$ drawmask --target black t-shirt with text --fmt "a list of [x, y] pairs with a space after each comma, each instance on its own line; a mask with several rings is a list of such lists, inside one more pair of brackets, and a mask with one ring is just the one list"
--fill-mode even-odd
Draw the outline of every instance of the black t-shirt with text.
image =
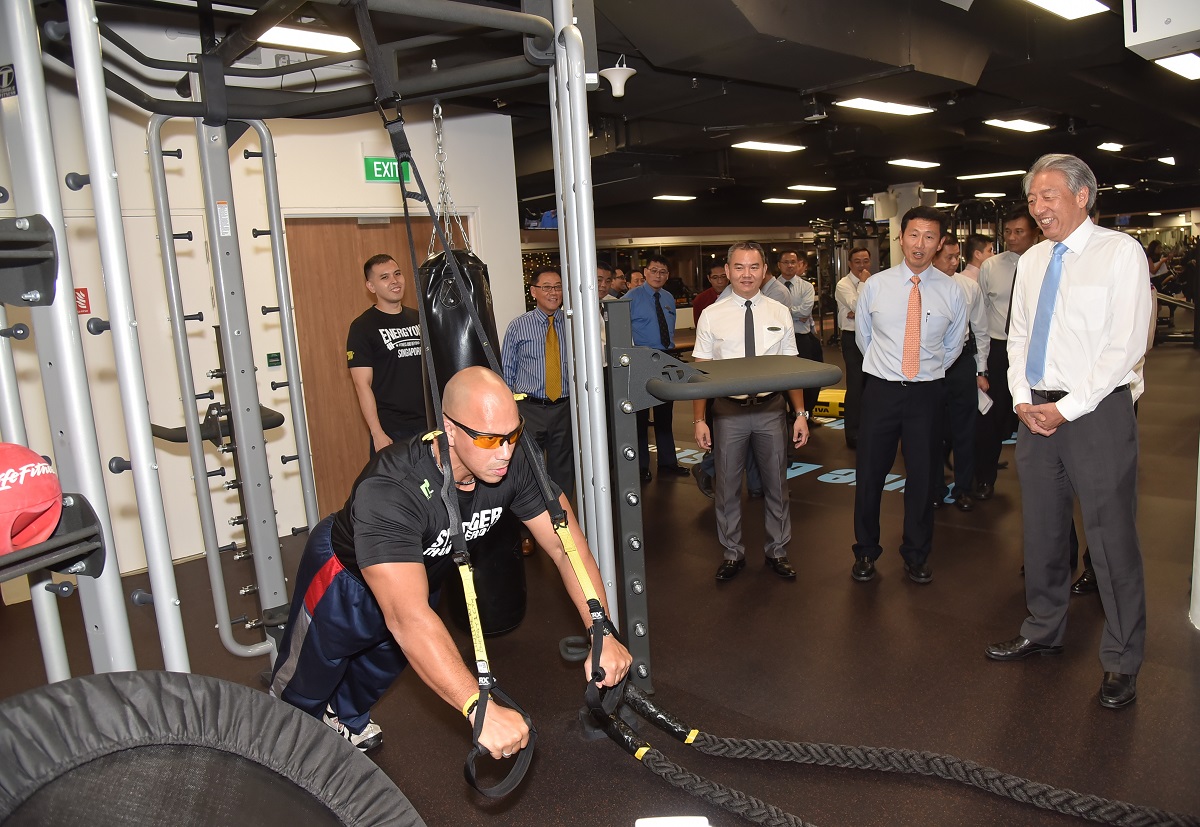
[[418, 312], [405, 306], [399, 314], [385, 313], [373, 305], [350, 324], [346, 347], [348, 368], [367, 367], [372, 369], [372, 389], [381, 426], [386, 433], [412, 432], [426, 427], [424, 387], [421, 366], [421, 336]]
[[[441, 499], [442, 474], [433, 458], [431, 447], [418, 436], [406, 442], [394, 443], [380, 451], [359, 476], [344, 507], [336, 514], [331, 535], [333, 550], [343, 565], [361, 581], [361, 569], [377, 563], [404, 562], [424, 562], [431, 591], [437, 589], [453, 565], [448, 529], [449, 515]], [[547, 509], [522, 449], [517, 448], [504, 478], [494, 485], [477, 481], [473, 491], [458, 491], [458, 504], [464, 537], [468, 542], [481, 537], [494, 527], [507, 508], [519, 520], [530, 520]]]

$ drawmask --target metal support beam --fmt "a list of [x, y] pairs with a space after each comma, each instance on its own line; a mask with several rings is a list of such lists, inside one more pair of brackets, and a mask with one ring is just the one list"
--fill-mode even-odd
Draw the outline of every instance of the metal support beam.
[[150, 426], [150, 415], [130, 277], [109, 115], [101, 65], [100, 40], [96, 25], [96, 10], [93, 0], [67, 0], [68, 19], [75, 36], [71, 39], [76, 65], [76, 79], [82, 113], [83, 136], [87, 151], [103, 277], [111, 320], [111, 333], [139, 516], [165, 668], [170, 671], [191, 672], [155, 452]]
[[254, 554], [258, 598], [265, 618], [268, 611], [286, 606], [288, 599], [282, 564], [278, 530], [271, 491], [252, 347], [225, 127], [209, 127], [197, 119], [196, 128], [206, 212], [206, 222], [220, 328], [220, 346], [224, 355], [230, 421], [237, 444], [238, 478], [242, 484], [240, 491], [245, 507], [245, 533]]

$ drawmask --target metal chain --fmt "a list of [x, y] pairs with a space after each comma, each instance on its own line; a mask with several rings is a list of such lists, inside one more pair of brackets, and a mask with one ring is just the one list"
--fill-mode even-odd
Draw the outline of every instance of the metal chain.
[[[435, 143], [435, 158], [439, 183], [439, 199], [436, 210], [437, 220], [441, 221], [445, 234], [453, 246], [455, 235], [454, 227], [457, 226], [457, 234], [468, 252], [472, 252], [471, 245], [455, 206], [449, 190], [445, 165], [447, 157], [444, 145], [443, 116], [440, 100], [435, 99], [433, 109], [433, 120]], [[431, 233], [427, 257], [433, 256], [437, 236], [436, 231]]]

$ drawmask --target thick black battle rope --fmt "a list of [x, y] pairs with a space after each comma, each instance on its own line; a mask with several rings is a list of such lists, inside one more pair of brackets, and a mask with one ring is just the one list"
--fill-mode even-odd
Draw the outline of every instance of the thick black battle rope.
[[[1200, 827], [1200, 818], [1057, 788], [949, 756], [912, 750], [768, 740], [722, 738], [689, 727], [659, 707], [634, 685], [628, 685], [624, 699], [637, 713], [676, 739], [693, 746], [705, 754], [721, 757], [784, 761], [825, 766], [917, 774], [951, 780], [1024, 803], [1091, 821], [1128, 827], [1150, 827], [1156, 825], [1175, 827]], [[686, 771], [676, 768], [679, 781], [669, 777], [666, 770], [655, 772], [674, 785], [712, 801], [703, 791], [712, 783], [699, 778], [699, 784], [688, 785]], [[749, 820], [767, 823], [745, 814]]]
[[816, 827], [810, 823], [775, 806], [697, 775], [673, 763], [657, 750], [649, 749], [641, 759], [645, 766], [668, 783], [708, 802], [755, 823], [777, 827]]
[[1099, 823], [1137, 827], [1152, 825], [1174, 825], [1178, 827], [1198, 827], [1200, 818], [1057, 788], [950, 756], [915, 750], [770, 740], [722, 738], [700, 731], [692, 745], [705, 754], [720, 757], [783, 761], [814, 765], [916, 774], [951, 780], [1024, 803]]

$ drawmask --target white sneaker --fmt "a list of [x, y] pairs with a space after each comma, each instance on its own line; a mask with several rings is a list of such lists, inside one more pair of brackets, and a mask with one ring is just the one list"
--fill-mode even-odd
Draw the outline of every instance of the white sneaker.
[[361, 733], [357, 734], [352, 733], [346, 726], [341, 723], [331, 706], [328, 706], [323, 719], [326, 724], [359, 750], [365, 753], [381, 745], [383, 740], [381, 727], [371, 719]]

